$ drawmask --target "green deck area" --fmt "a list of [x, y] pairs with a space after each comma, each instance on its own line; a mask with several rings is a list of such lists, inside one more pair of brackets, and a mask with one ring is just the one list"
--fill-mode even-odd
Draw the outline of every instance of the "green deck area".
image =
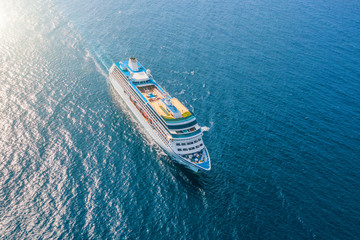
[[190, 118], [194, 116], [189, 112], [186, 112], [182, 114], [182, 118], [178, 118], [176, 119], [172, 116], [166, 117], [168, 116], [163, 116], [162, 114], [162, 116], [166, 121], [171, 122], [177, 122], [177, 121], [179, 122], [190, 119]]
[[[168, 116], [171, 114], [162, 106], [159, 106], [162, 111]], [[173, 117], [169, 117], [167, 118], [171, 118]]]

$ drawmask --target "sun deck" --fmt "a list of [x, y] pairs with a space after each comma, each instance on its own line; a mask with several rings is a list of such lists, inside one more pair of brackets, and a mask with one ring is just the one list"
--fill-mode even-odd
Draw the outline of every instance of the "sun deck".
[[180, 120], [188, 117], [192, 115], [189, 111], [178, 99], [174, 98], [170, 98], [167, 100], [169, 100], [171, 104], [170, 106], [165, 103], [167, 96], [154, 85], [148, 85], [144, 86], [137, 86], [138, 89], [143, 96], [150, 104], [156, 112], [166, 120], [174, 120], [178, 119]]
[[134, 59], [129, 58], [129, 61], [122, 61], [115, 64], [121, 72], [125, 75], [131, 85], [140, 95], [145, 101], [149, 103], [154, 110], [168, 122], [180, 122], [189, 120], [194, 117], [190, 112], [178, 99], [170, 97], [170, 95], [159, 86], [154, 80], [151, 75], [150, 70], [146, 70], [141, 64]]

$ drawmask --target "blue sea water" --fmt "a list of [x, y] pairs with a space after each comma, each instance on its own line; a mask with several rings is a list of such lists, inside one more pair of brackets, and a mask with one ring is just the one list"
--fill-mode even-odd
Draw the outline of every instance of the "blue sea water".
[[[20, 0], [10, 1], [0, 0], [0, 239], [360, 239], [360, 1], [277, 0], [271, 1], [226, 0], [198, 1], [96, 0], [87, 2], [76, 0]], [[195, 174], [170, 159], [146, 134], [108, 83], [107, 70], [113, 62], [124, 59], [135, 55], [144, 66], [151, 69], [155, 78], [166, 90], [179, 99], [195, 113], [200, 124], [210, 129], [203, 135], [212, 159], [212, 172]]]

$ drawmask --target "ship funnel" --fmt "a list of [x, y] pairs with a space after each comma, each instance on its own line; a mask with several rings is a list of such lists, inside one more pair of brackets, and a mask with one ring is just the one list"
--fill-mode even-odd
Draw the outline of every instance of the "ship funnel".
[[135, 58], [129, 58], [128, 65], [131, 69], [133, 71], [137, 71], [139, 70], [138, 67], [137, 59]]

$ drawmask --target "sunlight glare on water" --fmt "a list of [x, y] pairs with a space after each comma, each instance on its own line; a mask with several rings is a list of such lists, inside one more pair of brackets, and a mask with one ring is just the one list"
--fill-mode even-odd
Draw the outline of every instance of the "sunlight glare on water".
[[[0, 235], [1, 239], [238, 239], [360, 239], [360, 209], [359, 200], [360, 110], [360, 46], [359, 3], [333, 0], [320, 2], [306, 1], [182, 1], [178, 2], [137, 0], [133, 1], [96, 0], [85, 3], [79, 0], [22, 0], [10, 1], [0, 0]], [[107, 70], [114, 61], [125, 59], [134, 55], [145, 67], [150, 69], [157, 82], [194, 112], [204, 131], [204, 140], [212, 159], [212, 171], [196, 174], [171, 160], [146, 133], [108, 83]]]

